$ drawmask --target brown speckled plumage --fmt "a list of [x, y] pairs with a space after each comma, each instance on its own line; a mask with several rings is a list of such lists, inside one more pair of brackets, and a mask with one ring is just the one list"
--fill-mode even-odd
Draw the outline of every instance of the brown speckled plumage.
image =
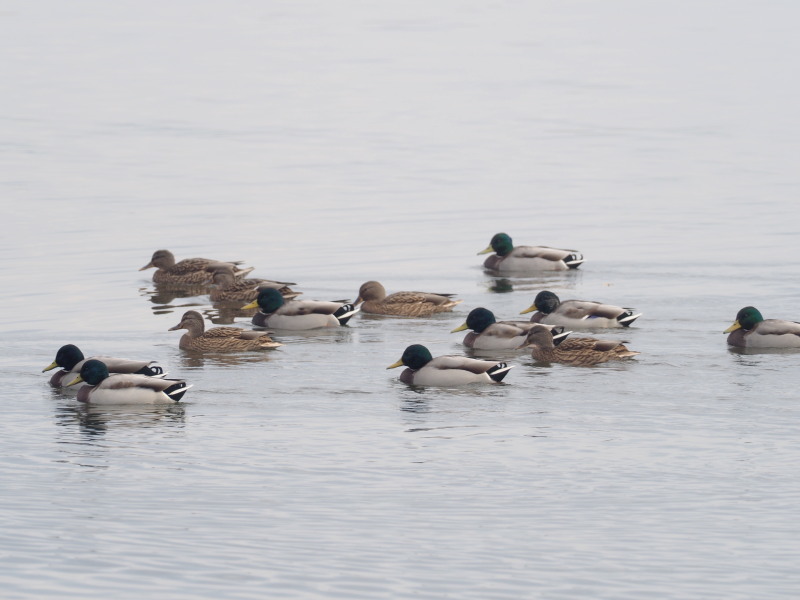
[[180, 323], [169, 330], [187, 329], [187, 333], [180, 338], [179, 348], [186, 350], [213, 352], [248, 351], [273, 348], [283, 345], [271, 339], [267, 332], [247, 330], [235, 327], [217, 327], [204, 331], [204, 319], [198, 311], [187, 311], [183, 316]]
[[452, 294], [437, 294], [421, 292], [402, 291], [387, 295], [384, 286], [376, 281], [369, 281], [361, 285], [356, 303], [364, 302], [360, 306], [362, 312], [366, 313], [412, 317], [427, 316], [437, 313], [451, 311], [453, 307], [462, 301], [451, 299]]
[[240, 269], [236, 266], [242, 261], [226, 262], [202, 258], [190, 258], [176, 262], [173, 254], [168, 250], [161, 249], [154, 252], [150, 262], [138, 270], [140, 271], [155, 267], [157, 269], [153, 276], [153, 282], [161, 284], [195, 284], [207, 285], [211, 284], [214, 270], [223, 267], [230, 268], [237, 278], [242, 277], [253, 270], [254, 268]]
[[223, 302], [230, 301], [240, 303], [250, 303], [257, 299], [259, 290], [266, 287], [278, 290], [284, 298], [290, 299], [299, 296], [302, 292], [295, 292], [289, 286], [296, 283], [282, 282], [252, 278], [243, 278], [237, 279], [232, 269], [225, 267], [214, 270], [212, 280], [216, 287], [210, 291], [210, 298], [212, 302]]
[[552, 333], [542, 325], [532, 328], [528, 336], [528, 340], [533, 358], [541, 362], [555, 362], [577, 366], [590, 366], [613, 360], [619, 360], [629, 358], [639, 354], [639, 352], [629, 350], [623, 343], [612, 340], [601, 340], [593, 338], [569, 338], [554, 346]]

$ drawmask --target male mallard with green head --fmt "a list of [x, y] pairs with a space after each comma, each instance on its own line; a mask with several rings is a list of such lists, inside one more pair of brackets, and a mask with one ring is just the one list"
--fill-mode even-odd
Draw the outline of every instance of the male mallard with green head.
[[441, 386], [454, 386], [475, 383], [500, 383], [512, 367], [506, 363], [480, 360], [459, 356], [441, 356], [433, 358], [430, 352], [424, 345], [414, 344], [407, 347], [403, 353], [401, 359], [386, 368], [389, 369], [404, 366], [408, 367], [400, 374], [400, 381], [414, 385]]
[[495, 253], [484, 261], [484, 268], [491, 271], [514, 273], [527, 273], [545, 271], [561, 271], [571, 269], [577, 269], [584, 261], [583, 255], [579, 251], [559, 249], [543, 246], [514, 246], [511, 237], [503, 232], [493, 235], [489, 246], [477, 254]]
[[[64, 387], [79, 374], [83, 365], [87, 360], [81, 350], [73, 344], [68, 344], [59, 348], [53, 362], [41, 372], [46, 372], [60, 366], [60, 370], [53, 374], [49, 382], [52, 387]], [[138, 374], [150, 376], [160, 375], [164, 373], [163, 368], [154, 361], [146, 361], [100, 356], [95, 356], [91, 359], [101, 360], [106, 366], [109, 372], [117, 374]]]
[[519, 314], [524, 314], [534, 311], [538, 311], [531, 317], [530, 322], [552, 325], [561, 325], [570, 329], [583, 328], [613, 328], [628, 327], [643, 313], [635, 313], [634, 309], [621, 307], [592, 301], [572, 300], [561, 301], [555, 293], [546, 290], [538, 293], [530, 307], [524, 310]]
[[[537, 324], [526, 321], [497, 321], [493, 313], [485, 308], [479, 307], [472, 310], [468, 315], [465, 323], [451, 331], [451, 333], [472, 329], [465, 337], [462, 343], [467, 347], [479, 350], [513, 350], [526, 347], [528, 332]], [[563, 327], [556, 327], [555, 335], [566, 335]]]
[[737, 314], [735, 322], [723, 332], [729, 334], [727, 341], [728, 345], [736, 347], [757, 348], [800, 348], [800, 323], [791, 321], [775, 319], [764, 319], [759, 310], [751, 306], [743, 307]]
[[260, 311], [253, 316], [252, 322], [255, 326], [297, 331], [340, 326], [345, 325], [358, 310], [353, 304], [327, 301], [299, 300], [285, 300], [279, 291], [271, 288], [260, 289], [257, 300], [241, 308], [248, 309], [259, 307]]
[[184, 380], [156, 377], [134, 374], [110, 374], [106, 363], [96, 359], [88, 359], [82, 366], [79, 374], [66, 383], [69, 387], [83, 382], [87, 384], [78, 390], [77, 400], [86, 403], [105, 405], [173, 403], [179, 401], [190, 387]]

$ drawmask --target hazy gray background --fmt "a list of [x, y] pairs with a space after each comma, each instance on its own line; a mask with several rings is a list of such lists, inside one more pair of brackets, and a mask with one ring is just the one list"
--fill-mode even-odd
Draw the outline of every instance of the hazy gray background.
[[[0, 441], [0, 578], [7, 598], [200, 598], [787, 598], [799, 590], [797, 354], [730, 353], [721, 333], [742, 306], [754, 303], [766, 316], [797, 319], [798, 90], [795, 3], [490, 2], [12, 2], [0, 10], [0, 188], [6, 224], [0, 247], [3, 408]], [[281, 337], [287, 346], [267, 354], [200, 359], [181, 354], [172, 327], [189, 304], [216, 317], [205, 296], [170, 300], [154, 295], [149, 273], [136, 271], [162, 246], [178, 255], [247, 260], [257, 276], [295, 280], [308, 298], [354, 298], [361, 282], [378, 278], [387, 288], [455, 292], [464, 300], [453, 315], [418, 321], [357, 317], [342, 331]], [[633, 306], [645, 313], [634, 330], [613, 334], [643, 353], [634, 363], [589, 369], [535, 366], [523, 353], [503, 385], [483, 390], [409, 390], [386, 368], [410, 342], [426, 343], [435, 354], [464, 352], [459, 335], [448, 333], [477, 305], [511, 318], [545, 287], [560, 294]], [[89, 352], [155, 358], [195, 385], [179, 407], [90, 411], [48, 388], [40, 369], [69, 341]], [[580, 272], [511, 281], [512, 292], [497, 295], [476, 254], [500, 230], [522, 243], [577, 248], [588, 257]]]

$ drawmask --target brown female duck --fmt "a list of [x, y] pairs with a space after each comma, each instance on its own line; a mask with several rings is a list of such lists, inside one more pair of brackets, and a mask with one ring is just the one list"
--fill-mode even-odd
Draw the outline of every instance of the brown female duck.
[[440, 294], [406, 291], [396, 292], [388, 295], [383, 285], [376, 281], [368, 281], [360, 287], [356, 302], [364, 313], [414, 317], [427, 316], [437, 313], [451, 311], [453, 307], [463, 300], [452, 300], [453, 294]]
[[153, 282], [161, 284], [202, 285], [211, 284], [214, 270], [219, 267], [228, 267], [233, 271], [236, 277], [242, 277], [253, 270], [253, 268], [241, 269], [237, 267], [242, 261], [225, 262], [202, 258], [189, 258], [176, 262], [173, 253], [168, 250], [161, 249], [154, 252], [150, 262], [138, 270], [142, 271], [153, 267], [157, 269], [153, 276]]
[[283, 345], [270, 339], [269, 332], [246, 330], [235, 327], [215, 327], [205, 331], [203, 317], [199, 312], [191, 310], [184, 313], [180, 323], [170, 328], [169, 331], [184, 329], [188, 331], [180, 338], [179, 348], [186, 350], [210, 352], [222, 352], [251, 351], [278, 347]]
[[277, 290], [285, 299], [293, 298], [301, 294], [292, 290], [289, 286], [297, 284], [292, 283], [253, 278], [237, 278], [233, 270], [227, 266], [222, 266], [213, 270], [212, 281], [216, 286], [210, 292], [210, 298], [212, 302], [229, 302], [246, 303], [255, 301], [261, 289], [269, 288]]
[[539, 362], [555, 362], [577, 366], [591, 366], [609, 361], [630, 358], [640, 353], [629, 350], [623, 343], [612, 340], [603, 340], [585, 337], [581, 338], [555, 339], [552, 332], [543, 325], [537, 325], [531, 329], [528, 335], [528, 344], [531, 349], [532, 357]]

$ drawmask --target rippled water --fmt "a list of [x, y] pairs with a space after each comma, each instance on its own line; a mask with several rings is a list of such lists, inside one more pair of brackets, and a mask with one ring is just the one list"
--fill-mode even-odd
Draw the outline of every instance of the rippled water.
[[[4, 598], [557, 598], [790, 598], [799, 588], [797, 352], [731, 352], [722, 332], [746, 303], [770, 317], [798, 319], [797, 153], [796, 8], [793, 4], [562, 3], [257, 3], [11, 2], [0, 14], [2, 62], [2, 191], [6, 228], [0, 243], [3, 312], [0, 570]], [[285, 346], [272, 352], [199, 357], [181, 353], [173, 326], [190, 306], [221, 322], [249, 323], [214, 310], [206, 296], [172, 297], [155, 289], [141, 266], [162, 246], [178, 255], [246, 260], [256, 276], [295, 281], [306, 298], [353, 299], [364, 280], [379, 279], [391, 291], [410, 289], [457, 293], [463, 301], [454, 313], [416, 320], [358, 316], [341, 330], [279, 336]], [[425, 343], [436, 354], [465, 352], [454, 329], [476, 305], [511, 319], [541, 290], [635, 307], [645, 314], [630, 331], [607, 333], [642, 353], [635, 361], [586, 369], [535, 365], [525, 354], [500, 356], [516, 364], [502, 386], [453, 389], [408, 389], [387, 369], [408, 343]], [[174, 407], [87, 408], [48, 387], [41, 370], [64, 342], [94, 353], [156, 359], [195, 387]], [[499, 281], [483, 272], [477, 252], [500, 230], [519, 242], [577, 248], [588, 258], [581, 271]]]

